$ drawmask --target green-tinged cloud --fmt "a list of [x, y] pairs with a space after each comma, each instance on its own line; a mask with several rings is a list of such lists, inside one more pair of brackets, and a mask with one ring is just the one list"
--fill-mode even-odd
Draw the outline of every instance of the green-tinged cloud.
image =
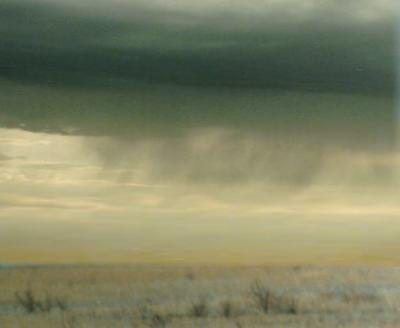
[[0, 30], [2, 34], [0, 62], [2, 77], [19, 82], [75, 86], [105, 86], [114, 88], [115, 80], [126, 83], [134, 81], [199, 86], [211, 86], [250, 87], [391, 94], [394, 80], [394, 20], [390, 2], [354, 1], [343, 2], [323, 1], [318, 4], [312, 1], [284, 1], [280, 4], [274, 1], [252, 1], [248, 6], [237, 2], [230, 4], [224, 1], [209, 1], [208, 5], [200, 6], [191, 1], [166, 4], [156, 1], [107, 2], [43, 1], [3, 1], [0, 5]]

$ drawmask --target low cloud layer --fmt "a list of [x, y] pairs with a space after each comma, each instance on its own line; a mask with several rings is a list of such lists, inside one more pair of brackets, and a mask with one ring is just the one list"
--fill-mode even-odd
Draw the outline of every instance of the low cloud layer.
[[312, 142], [279, 145], [278, 140], [261, 138], [257, 131], [244, 133], [234, 129], [209, 128], [192, 130], [179, 138], [154, 138], [78, 137], [0, 129], [0, 149], [13, 159], [2, 162], [0, 173], [0, 254], [3, 261], [60, 262], [93, 261], [143, 261], [177, 263], [267, 263], [336, 263], [334, 259], [340, 258], [341, 263], [353, 261], [364, 263], [365, 253], [379, 261], [389, 256], [398, 259], [399, 208], [399, 157], [387, 152], [355, 151], [342, 148], [316, 147]]

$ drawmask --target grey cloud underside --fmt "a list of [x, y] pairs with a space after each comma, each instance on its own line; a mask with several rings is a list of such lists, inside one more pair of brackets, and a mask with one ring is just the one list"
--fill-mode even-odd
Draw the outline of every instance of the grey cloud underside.
[[279, 92], [264, 90], [239, 90], [233, 93], [231, 88], [221, 88], [211, 89], [156, 86], [152, 85], [137, 85], [128, 92], [58, 89], [28, 86], [23, 87], [1, 82], [0, 86], [4, 93], [0, 98], [0, 121], [3, 126], [23, 128], [32, 131], [93, 136], [113, 136], [126, 139], [177, 137], [185, 136], [189, 130], [216, 128], [232, 129], [239, 133], [258, 132], [260, 138], [271, 138], [282, 145], [286, 142], [293, 143], [310, 139], [322, 146], [332, 145], [350, 148], [384, 150], [393, 145], [394, 140], [393, 99], [385, 97], [376, 97], [357, 95], [318, 94], [297, 92]]
[[[284, 13], [281, 18], [275, 18], [236, 13], [222, 12], [195, 14], [188, 12], [165, 10], [133, 2], [129, 17], [113, 14], [119, 4], [92, 3], [83, 11], [77, 6], [55, 3], [14, 0], [0, 3], [0, 30], [2, 34], [0, 46], [0, 73], [3, 78], [26, 83], [93, 87], [104, 86], [114, 88], [117, 80], [126, 85], [133, 81], [140, 82], [200, 86], [251, 87], [325, 91], [392, 94], [394, 79], [394, 23], [392, 17], [383, 17], [371, 22], [352, 22], [351, 18], [345, 19], [333, 19], [326, 14], [298, 21]], [[98, 14], [86, 14], [91, 9], [96, 13], [97, 6], [101, 9]]]

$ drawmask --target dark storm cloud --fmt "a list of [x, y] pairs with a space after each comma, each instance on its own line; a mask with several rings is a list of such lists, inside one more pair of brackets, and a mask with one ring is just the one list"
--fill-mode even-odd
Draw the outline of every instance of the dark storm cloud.
[[305, 138], [318, 140], [321, 145], [328, 143], [354, 148], [385, 148], [393, 142], [394, 29], [393, 4], [389, 1], [356, 0], [350, 1], [262, 1], [254, 0], [249, 2], [227, 1], [88, 1], [5, 0], [0, 2], [0, 125], [42, 132], [88, 135], [104, 135], [134, 138], [186, 135], [191, 129], [213, 127], [232, 128], [241, 133], [245, 130], [258, 130], [266, 138], [292, 143]]
[[93, 86], [104, 85], [114, 87], [115, 80], [199, 86], [223, 86], [318, 90], [348, 92], [391, 93], [394, 79], [393, 60], [394, 51], [393, 32], [393, 18], [386, 12], [371, 20], [363, 18], [360, 12], [373, 5], [371, 1], [324, 1], [316, 5], [308, 12], [302, 13], [301, 7], [295, 10], [297, 2], [278, 5], [269, 0], [270, 7], [255, 0], [252, 10], [239, 5], [228, 6], [225, 2], [214, 2], [215, 6], [198, 8], [176, 2], [175, 6], [163, 6], [157, 2], [106, 2], [28, 1], [14, 0], [1, 2], [0, 9], [1, 52], [0, 57], [0, 74], [4, 78], [21, 82], [46, 83], [53, 85]]

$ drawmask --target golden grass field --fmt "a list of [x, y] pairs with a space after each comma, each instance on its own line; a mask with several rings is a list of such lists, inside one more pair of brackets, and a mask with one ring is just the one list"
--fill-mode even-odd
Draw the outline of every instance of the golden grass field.
[[12, 267], [0, 269], [0, 327], [37, 328], [57, 327], [66, 328], [97, 327], [292, 327], [298, 328], [329, 327], [400, 327], [400, 268], [361, 268], [273, 267], [191, 267], [139, 265], [99, 265], [81, 266]]

